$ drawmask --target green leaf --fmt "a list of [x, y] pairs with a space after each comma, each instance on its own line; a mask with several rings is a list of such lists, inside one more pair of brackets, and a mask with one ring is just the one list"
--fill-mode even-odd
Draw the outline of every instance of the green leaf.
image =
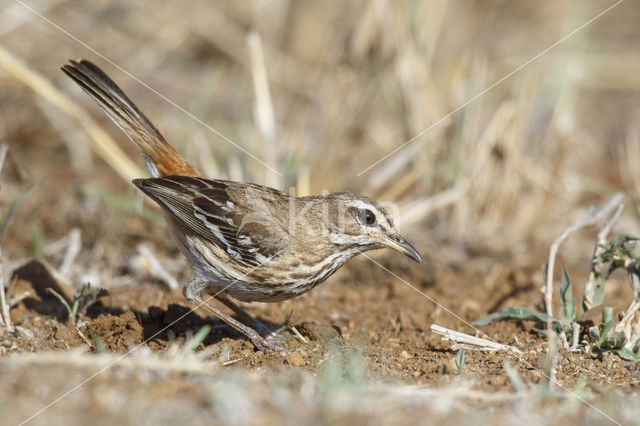
[[601, 338], [600, 331], [598, 326], [594, 326], [589, 328], [589, 336], [592, 342], [597, 344], [598, 345], [600, 344]]
[[13, 203], [6, 214], [0, 226], [0, 244], [1, 244], [9, 222], [12, 217], [20, 204], [31, 194], [36, 187], [40, 185], [42, 181], [33, 185], [21, 193], [18, 197]]
[[508, 377], [514, 386], [517, 392], [523, 392], [527, 390], [527, 386], [523, 381], [516, 368], [512, 366], [506, 361], [503, 366], [503, 367]]
[[635, 260], [636, 260], [640, 259], [640, 246], [636, 243], [635, 243], [628, 247], [627, 252], [630, 257]]
[[598, 306], [602, 304], [604, 299], [604, 292], [605, 280], [602, 276], [598, 276], [596, 285], [594, 291], [592, 303], [593, 303], [593, 307]]
[[623, 333], [619, 332], [614, 332], [611, 337], [607, 339], [607, 345], [612, 349], [622, 349], [625, 343], [626, 339]]
[[456, 369], [459, 373], [462, 372], [467, 362], [468, 358], [466, 353], [463, 349], [459, 349], [456, 354], [456, 355], [454, 359], [454, 364], [456, 368]]
[[614, 324], [613, 315], [613, 307], [605, 307], [603, 311], [603, 318], [602, 329], [600, 334], [603, 339], [607, 337], [610, 331]]
[[108, 290], [101, 288], [92, 288], [90, 282], [84, 285], [75, 293], [74, 298], [73, 314], [77, 315], [78, 310], [83, 310], [87, 306], [100, 298], [104, 297], [109, 295]]
[[576, 318], [576, 304], [573, 298], [572, 293], [572, 284], [565, 267], [563, 265], [562, 274], [561, 299], [564, 310], [564, 315], [570, 322], [574, 322]]
[[510, 307], [496, 313], [493, 313], [473, 322], [472, 325], [478, 326], [491, 324], [493, 321], [508, 320], [528, 320], [546, 323], [550, 319], [556, 323], [561, 323], [557, 319], [550, 317], [548, 314], [535, 311], [529, 308], [519, 307]]
[[640, 358], [630, 350], [625, 348], [621, 348], [623, 349], [619, 349], [612, 351], [615, 353], [623, 359], [630, 361], [639, 362]]
[[543, 338], [547, 338], [548, 336], [547, 330], [546, 329], [542, 329], [534, 328], [531, 330], [534, 332], [539, 336]]
[[202, 326], [195, 335], [185, 343], [183, 350], [184, 355], [185, 354], [193, 352], [205, 339], [208, 335], [211, 330], [211, 326], [207, 325]]
[[76, 319], [71, 308], [66, 300], [64, 296], [63, 296], [52, 288], [51, 287], [47, 287], [45, 291], [51, 294], [57, 298], [63, 305], [66, 309], [68, 314], [68, 320], [71, 320], [74, 324]]

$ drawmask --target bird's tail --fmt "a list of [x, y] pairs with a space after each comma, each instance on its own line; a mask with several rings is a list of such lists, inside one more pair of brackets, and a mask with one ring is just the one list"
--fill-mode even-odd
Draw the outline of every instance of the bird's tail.
[[173, 175], [200, 176], [199, 172], [178, 154], [166, 141], [157, 129], [115, 83], [98, 67], [87, 60], [74, 61], [70, 59], [70, 64], [64, 65], [61, 70], [83, 88], [98, 104], [118, 127], [120, 127], [142, 152], [149, 172], [154, 177]]

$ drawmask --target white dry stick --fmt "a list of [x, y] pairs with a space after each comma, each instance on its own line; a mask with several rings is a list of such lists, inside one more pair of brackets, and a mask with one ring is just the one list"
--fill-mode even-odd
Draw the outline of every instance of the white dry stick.
[[[2, 313], [2, 320], [3, 324], [9, 332], [13, 332], [13, 328], [10, 317], [8, 304], [6, 303], [6, 299], [4, 281], [4, 262], [2, 258], [1, 245], [0, 246], [0, 301]], [[0, 147], [0, 170], [1, 172], [8, 149], [8, 145], [4, 142]]]
[[431, 330], [436, 333], [443, 336], [443, 340], [449, 340], [453, 342], [452, 349], [456, 349], [461, 348], [470, 350], [493, 351], [509, 351], [519, 355], [523, 355], [520, 350], [513, 346], [501, 344], [490, 340], [473, 336], [457, 331], [453, 330], [434, 324], [431, 325]]
[[570, 349], [570, 351], [574, 352], [578, 351], [578, 349], [580, 330], [581, 326], [578, 322], [574, 322], [572, 325], [572, 345]]
[[75, 259], [79, 253], [81, 249], [81, 232], [79, 228], [73, 228], [70, 232], [68, 236], [68, 243], [66, 252], [62, 262], [59, 268], [60, 273], [64, 276], [68, 275]]
[[604, 246], [607, 241], [608, 235], [614, 223], [620, 215], [623, 209], [623, 205], [619, 205], [617, 209], [609, 218], [598, 233], [596, 239], [596, 243], [591, 262], [591, 270], [588, 281], [585, 286], [584, 293], [584, 298], [586, 306], [590, 309], [594, 306], [593, 299], [597, 282], [597, 278], [595, 268], [599, 258], [604, 250]]
[[589, 226], [602, 221], [610, 215], [612, 210], [620, 205], [624, 197], [622, 193], [618, 192], [604, 205], [599, 209], [590, 208], [585, 215], [585, 216], [568, 228], [554, 241], [549, 250], [549, 257], [546, 270], [546, 288], [543, 290], [546, 309], [549, 319], [547, 322], [547, 330], [549, 350], [550, 367], [549, 376], [549, 386], [552, 387], [555, 382], [555, 342], [552, 324], [553, 312], [552, 308], [553, 298], [553, 283], [555, 259], [560, 247], [571, 234], [584, 227]]
[[2, 305], [2, 315], [0, 315], [0, 326], [5, 326], [8, 331], [12, 332], [13, 329], [9, 315], [9, 310], [6, 301], [4, 283], [4, 264], [0, 258], [0, 302]]
[[419, 222], [435, 210], [445, 207], [459, 200], [467, 191], [469, 187], [469, 181], [464, 179], [452, 187], [430, 196], [416, 200], [403, 207], [400, 220], [405, 227]]
[[627, 349], [632, 350], [640, 338], [634, 331], [640, 324], [640, 317], [637, 313], [640, 309], [640, 301], [636, 300], [631, 302], [629, 307], [623, 315], [622, 319], [617, 323], [614, 329], [614, 332], [623, 332], [626, 341], [624, 347]]
[[11, 355], [4, 360], [7, 364], [21, 366], [32, 366], [40, 368], [47, 366], [61, 366], [72, 368], [105, 369], [113, 365], [122, 370], [135, 372], [144, 371], [151, 371], [167, 373], [183, 373], [197, 375], [212, 375], [220, 373], [220, 364], [206, 359], [200, 359], [195, 356], [187, 358], [178, 358], [168, 359], [153, 353], [147, 353], [143, 356], [125, 356], [115, 353], [87, 354], [80, 350], [72, 350], [61, 352], [41, 352], [30, 354]]
[[293, 326], [289, 328], [294, 332], [294, 336], [303, 343], [307, 345], [309, 344], [309, 343], [305, 337], [298, 331], [296, 327]]
[[[256, 99], [254, 110], [254, 114], [264, 147], [264, 154], [266, 162], [272, 167], [278, 169], [278, 150], [275, 142], [276, 132], [276, 127], [273, 106], [270, 93], [261, 39], [258, 33], [250, 32], [247, 39], [251, 61], [251, 69]], [[270, 187], [281, 188], [281, 183], [277, 175], [267, 169], [265, 179], [265, 184]]]
[[179, 288], [179, 285], [177, 281], [162, 265], [159, 261], [153, 254], [148, 247], [147, 248], [144, 244], [140, 244], [137, 246], [137, 250], [142, 257], [148, 262], [149, 270], [150, 273], [164, 282], [171, 290], [175, 290]]
[[56, 88], [45, 78], [36, 72], [7, 50], [0, 46], [0, 68], [4, 69], [11, 75], [25, 84], [38, 94], [67, 114], [80, 122], [90, 137], [91, 147], [101, 157], [124, 179], [129, 182], [133, 179], [142, 175], [140, 168], [129, 157], [97, 123], [92, 119], [90, 115]]

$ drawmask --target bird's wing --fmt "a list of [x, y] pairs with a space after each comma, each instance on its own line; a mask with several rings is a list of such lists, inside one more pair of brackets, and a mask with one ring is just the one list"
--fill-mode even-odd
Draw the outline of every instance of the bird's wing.
[[268, 261], [282, 253], [289, 243], [288, 234], [271, 206], [269, 198], [261, 197], [261, 193], [273, 194], [275, 190], [254, 185], [248, 185], [238, 192], [238, 183], [184, 176], [168, 176], [159, 178], [139, 179], [132, 181], [136, 186], [160, 205], [187, 234], [196, 235], [224, 250], [231, 258], [250, 266], [255, 266]]

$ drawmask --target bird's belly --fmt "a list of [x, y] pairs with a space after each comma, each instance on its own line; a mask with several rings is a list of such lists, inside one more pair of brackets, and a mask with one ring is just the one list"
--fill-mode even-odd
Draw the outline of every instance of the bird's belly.
[[[276, 258], [256, 266], [242, 266], [235, 262], [217, 247], [207, 247], [196, 245], [197, 250], [182, 250], [187, 256], [195, 274], [200, 281], [207, 283], [209, 294], [223, 293], [245, 302], [259, 301], [264, 302], [275, 302], [293, 298], [307, 292], [325, 280], [344, 264], [354, 253], [335, 253], [321, 260], [309, 263], [299, 262], [288, 264], [283, 261], [285, 257]], [[182, 239], [182, 248], [186, 248]]]

